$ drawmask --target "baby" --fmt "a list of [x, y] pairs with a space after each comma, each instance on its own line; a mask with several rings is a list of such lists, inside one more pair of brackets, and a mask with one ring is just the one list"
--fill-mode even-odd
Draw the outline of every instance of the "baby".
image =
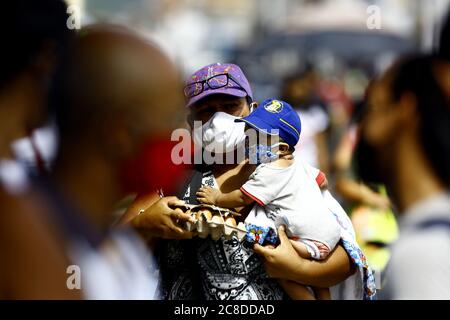
[[[300, 139], [301, 125], [300, 118], [290, 105], [280, 100], [268, 99], [248, 116], [244, 118], [236, 120], [245, 122], [246, 126], [256, 130], [246, 130], [247, 139], [246, 150], [249, 162], [257, 165], [255, 171], [250, 175], [249, 180], [239, 189], [226, 194], [217, 189], [206, 187], [200, 188], [197, 194], [199, 202], [218, 205], [227, 208], [234, 208], [256, 203], [246, 222], [253, 219], [256, 225], [267, 226], [277, 229], [279, 225], [285, 225], [286, 232], [289, 237], [299, 242], [294, 247], [301, 257], [320, 260], [325, 259], [334, 248], [340, 239], [340, 228], [332, 214], [325, 204], [318, 184], [323, 183], [316, 180], [318, 170], [311, 167], [293, 156], [294, 147]], [[329, 290], [314, 290], [315, 297], [303, 284], [290, 283], [289, 293], [295, 291], [295, 297], [304, 299], [329, 298]]]

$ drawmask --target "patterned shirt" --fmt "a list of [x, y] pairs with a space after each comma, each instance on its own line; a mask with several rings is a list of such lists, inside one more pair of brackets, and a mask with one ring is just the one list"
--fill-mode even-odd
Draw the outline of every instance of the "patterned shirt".
[[[160, 290], [163, 299], [192, 300], [196, 299], [217, 300], [279, 300], [288, 298], [276, 280], [267, 277], [261, 258], [236, 237], [228, 240], [223, 237], [215, 242], [209, 237], [205, 239], [197, 238], [179, 241], [173, 240], [164, 241], [160, 248], [159, 256], [160, 260], [162, 281]], [[202, 174], [200, 184], [196, 186], [191, 181], [186, 187], [183, 198], [187, 203], [191, 203], [199, 186], [206, 185], [217, 188], [212, 172], [206, 172]]]
[[[197, 238], [179, 241], [175, 240], [168, 240], [161, 243], [156, 253], [159, 257], [161, 280], [160, 290], [162, 299], [177, 300], [274, 300], [289, 299], [277, 282], [267, 276], [261, 258], [236, 237], [228, 240], [223, 237], [215, 242], [209, 237], [205, 239]], [[340, 283], [330, 288], [333, 299], [357, 299], [372, 300], [376, 299], [376, 292], [375, 279], [363, 253], [356, 242], [353, 227], [346, 213], [329, 192], [325, 190], [324, 199], [341, 228], [341, 243], [357, 269], [356, 273]], [[197, 184], [194, 178], [186, 185], [182, 198], [187, 203], [195, 203], [195, 194], [201, 185], [206, 185], [217, 188], [217, 184], [211, 171], [202, 173], [197, 171]]]

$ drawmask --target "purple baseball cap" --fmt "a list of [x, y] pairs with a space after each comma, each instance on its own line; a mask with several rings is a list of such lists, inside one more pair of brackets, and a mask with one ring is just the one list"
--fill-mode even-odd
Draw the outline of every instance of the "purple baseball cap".
[[[184, 92], [187, 99], [186, 107], [189, 107], [198, 101], [212, 94], [225, 94], [238, 97], [244, 97], [248, 96], [253, 100], [253, 95], [249, 83], [240, 67], [234, 64], [223, 63], [215, 63], [206, 66], [193, 73], [187, 80]], [[206, 80], [210, 80], [207, 83]]]

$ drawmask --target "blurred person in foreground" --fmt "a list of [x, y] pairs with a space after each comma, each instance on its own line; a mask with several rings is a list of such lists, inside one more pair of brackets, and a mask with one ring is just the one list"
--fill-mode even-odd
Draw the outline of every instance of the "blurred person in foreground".
[[[69, 39], [72, 33], [66, 26], [69, 17], [66, 12], [67, 7], [62, 0], [44, 0], [38, 3], [31, 0], [7, 1], [2, 7], [0, 15], [0, 31], [2, 46], [0, 53], [0, 125], [2, 132], [0, 136], [0, 166], [16, 159], [11, 143], [28, 136], [39, 126], [47, 120], [47, 103], [49, 90], [57, 67], [65, 53]], [[2, 186], [12, 192], [21, 191], [8, 184], [8, 180], [0, 178]]]
[[[228, 239], [223, 236], [215, 242], [210, 236], [204, 239], [198, 237], [183, 241], [175, 241], [183, 237], [172, 232], [161, 223], [165, 212], [158, 203], [152, 204], [152, 198], [148, 196], [139, 197], [128, 209], [121, 222], [131, 222], [135, 228], [140, 229], [156, 241], [161, 275], [162, 298], [180, 300], [188, 299], [225, 300], [275, 300], [299, 297], [283, 290], [275, 279], [283, 279], [322, 288], [333, 286], [331, 290], [333, 299], [353, 299], [374, 298], [375, 294], [373, 278], [365, 272], [366, 262], [354, 239], [353, 229], [347, 215], [327, 191], [323, 197], [329, 206], [340, 207], [339, 220], [343, 225], [343, 234], [350, 234], [330, 254], [326, 260], [320, 261], [301, 258], [296, 252], [281, 226], [279, 230], [280, 245], [275, 248], [258, 246], [248, 247], [235, 236]], [[214, 187], [224, 192], [229, 192], [243, 185], [256, 167], [239, 155], [239, 148], [243, 146], [245, 139], [244, 125], [235, 123], [235, 120], [249, 115], [255, 106], [250, 85], [241, 69], [234, 64], [216, 63], [202, 67], [190, 76], [185, 87], [186, 105], [188, 112], [188, 121], [200, 150], [200, 159], [179, 194], [179, 198], [190, 204], [198, 204], [198, 190], [203, 185]], [[255, 223], [264, 219], [261, 215], [255, 216], [254, 206], [242, 206], [234, 209], [241, 213], [240, 222]], [[140, 214], [141, 208], [148, 208]]]
[[[180, 84], [178, 72], [166, 56], [155, 45], [126, 28], [107, 25], [95, 25], [81, 30], [61, 71], [54, 92], [53, 100], [60, 139], [60, 148], [54, 167], [54, 174], [48, 179], [38, 181], [44, 197], [63, 217], [62, 225], [68, 229], [69, 241], [75, 240], [69, 251], [83, 270], [85, 297], [89, 298], [136, 299], [157, 298], [157, 279], [151, 257], [142, 241], [128, 228], [123, 226], [112, 229], [114, 205], [125, 195], [140, 191], [140, 176], [146, 173], [154, 176], [146, 186], [149, 190], [156, 190], [164, 182], [157, 179], [161, 171], [166, 175], [165, 190], [170, 190], [167, 184], [175, 185], [182, 174], [181, 167], [176, 167], [171, 160], [171, 151], [173, 144], [170, 140], [170, 134], [180, 116], [179, 107], [183, 102], [179, 89]], [[183, 217], [182, 212], [168, 210], [179, 219]], [[175, 198], [164, 198], [159, 203], [166, 204]], [[189, 237], [189, 233], [176, 229], [182, 236]]]
[[[136, 164], [142, 152], [151, 149], [157, 160], [166, 159], [164, 151], [171, 150], [169, 130], [181, 100], [177, 90], [178, 75], [173, 65], [158, 48], [129, 30], [117, 26], [97, 25], [80, 30], [70, 49], [68, 56], [58, 73], [52, 93], [51, 105], [56, 115], [60, 144], [53, 172], [48, 176], [33, 177], [32, 196], [23, 205], [24, 214], [33, 213], [45, 223], [43, 232], [49, 234], [49, 239], [59, 250], [54, 253], [64, 257], [80, 270], [81, 286], [79, 294], [88, 299], [146, 299], [157, 298], [157, 279], [152, 268], [152, 258], [144, 244], [131, 230], [125, 227], [112, 228], [114, 205], [126, 194], [136, 191], [139, 178], [133, 177], [129, 166]], [[36, 296], [42, 298], [53, 297], [64, 298], [63, 293], [50, 292]], [[170, 173], [170, 161], [165, 163], [156, 162]], [[160, 200], [160, 207], [173, 199]], [[39, 242], [34, 244], [35, 250], [41, 246]], [[58, 284], [66, 287], [66, 279]], [[133, 168], [143, 172], [148, 168]], [[157, 171], [162, 168], [150, 166]], [[62, 271], [66, 272], [67, 263]]]
[[419, 56], [400, 60], [388, 69], [381, 78], [376, 81], [369, 98], [369, 109], [363, 120], [361, 136], [356, 153], [361, 178], [367, 182], [385, 184], [393, 202], [401, 213], [399, 217], [400, 236], [392, 248], [391, 259], [386, 269], [386, 278], [382, 280], [386, 285], [382, 298], [390, 299], [450, 299], [450, 278], [448, 272], [450, 265], [450, 258], [447, 253], [450, 249], [450, 110], [450, 64], [433, 56]]
[[[16, 140], [27, 136], [47, 119], [47, 106], [49, 90], [57, 68], [64, 56], [72, 33], [67, 28], [67, 7], [62, 0], [18, 0], [5, 2], [0, 13], [0, 30], [2, 45], [0, 53], [0, 165], [5, 167], [9, 172], [15, 172], [11, 166], [15, 161], [12, 143]], [[27, 176], [22, 174], [14, 185], [9, 181], [0, 179], [0, 201], [1, 205], [0, 225], [0, 299], [80, 298], [79, 291], [68, 291], [66, 284], [67, 276], [66, 269], [70, 262], [54, 239], [54, 231], [37, 211], [43, 211], [44, 207], [30, 190]]]

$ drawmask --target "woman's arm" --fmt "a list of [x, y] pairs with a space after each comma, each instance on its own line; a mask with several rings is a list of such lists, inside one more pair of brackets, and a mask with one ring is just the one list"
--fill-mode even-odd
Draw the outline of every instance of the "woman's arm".
[[269, 277], [290, 280], [307, 285], [324, 288], [335, 285], [343, 281], [355, 272], [355, 268], [349, 257], [343, 247], [339, 245], [331, 252], [327, 259], [323, 260], [314, 260], [301, 258], [297, 253], [286, 235], [282, 226], [279, 229], [280, 245], [274, 249], [263, 247], [257, 244], [254, 247], [254, 251], [262, 256], [265, 260], [266, 271]]
[[140, 210], [148, 208], [155, 203], [160, 199], [159, 195], [156, 193], [147, 193], [149, 194], [138, 195], [133, 201], [127, 208], [125, 212], [119, 220], [117, 225], [125, 225], [131, 222], [135, 217], [139, 215]]

